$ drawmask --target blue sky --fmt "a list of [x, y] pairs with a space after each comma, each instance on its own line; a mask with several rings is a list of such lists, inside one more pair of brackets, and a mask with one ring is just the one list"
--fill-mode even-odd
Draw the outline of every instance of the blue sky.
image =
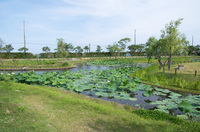
[[[12, 44], [15, 52], [24, 45], [23, 30], [23, 21], [25, 21], [26, 31], [26, 41], [28, 50], [34, 54], [42, 52], [42, 47], [49, 46], [53, 52], [57, 45], [57, 38], [63, 38], [68, 43], [72, 43], [74, 47], [81, 46], [82, 48], [90, 43], [92, 51], [96, 51], [96, 45], [100, 45], [105, 52], [107, 45], [118, 41], [123, 38], [128, 37], [133, 40], [134, 32], [135, 28], [137, 32], [137, 44], [145, 43], [150, 36], [154, 36], [159, 39], [161, 33], [160, 30], [164, 29], [165, 25], [172, 20], [176, 20], [180, 18], [184, 18], [180, 27], [180, 31], [185, 34], [190, 43], [192, 42], [192, 34], [194, 37], [194, 45], [200, 44], [200, 7], [199, 9], [200, 1], [198, 0], [0, 0], [0, 38], [7, 44]], [[129, 45], [135, 42], [133, 41]]]

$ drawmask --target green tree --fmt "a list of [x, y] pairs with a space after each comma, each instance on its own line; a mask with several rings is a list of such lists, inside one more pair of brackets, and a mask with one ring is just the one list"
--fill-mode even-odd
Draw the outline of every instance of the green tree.
[[75, 49], [75, 53], [76, 51], [77, 55], [81, 55], [81, 54], [83, 51], [83, 49], [79, 46], [78, 45]]
[[68, 56], [68, 50], [67, 52], [65, 48], [66, 44], [64, 41], [64, 39], [60, 38], [58, 39], [57, 40], [57, 49], [54, 49], [58, 51], [56, 52], [60, 55], [59, 56], [63, 58], [63, 62], [64, 60], [64, 58]]
[[83, 48], [87, 54], [89, 51], [89, 46], [86, 46]]
[[129, 38], [124, 38], [118, 41], [120, 47], [123, 52], [124, 50], [125, 52], [126, 48], [127, 43], [131, 41], [131, 39]]
[[2, 39], [0, 37], [0, 53], [1, 51], [1, 54], [4, 49], [3, 47], [4, 43]]
[[156, 53], [157, 48], [156, 50], [157, 46], [156, 48], [158, 41], [155, 37], [150, 37], [147, 42], [146, 45], [147, 48], [146, 49], [147, 56], [148, 60], [148, 64], [151, 58], [152, 60], [152, 56], [156, 56], [157, 51]]
[[51, 50], [48, 46], [44, 46], [42, 49], [43, 53], [44, 51], [49, 58], [50, 49]]
[[23, 51], [24, 52], [30, 50], [28, 48], [22, 47], [23, 48], [19, 48], [18, 51]]
[[107, 46], [107, 50], [110, 52], [111, 56], [115, 56], [115, 60], [118, 58], [116, 57], [120, 55], [120, 53], [121, 49], [122, 50], [119, 45], [119, 43], [118, 45], [115, 41], [113, 44], [114, 45], [109, 45]]
[[67, 51], [69, 53], [74, 50], [74, 48], [72, 44], [70, 43], [65, 43], [64, 45], [65, 51]]
[[98, 53], [102, 52], [100, 51], [102, 50], [100, 45], [97, 45], [97, 47], [96, 52]]
[[170, 70], [171, 64], [171, 60], [173, 53], [178, 52], [186, 46], [187, 46], [189, 42], [186, 39], [185, 35], [180, 33], [179, 29], [178, 28], [181, 23], [181, 21], [183, 20], [182, 18], [175, 21], [172, 21], [168, 24], [165, 25], [165, 29], [160, 31], [162, 32], [161, 36], [161, 43], [162, 41], [161, 45], [164, 50], [165, 48], [165, 51], [164, 51], [168, 56], [168, 70]]
[[7, 44], [9, 45], [4, 45], [6, 46], [2, 48], [9, 54], [9, 58], [10, 56], [11, 51], [15, 50], [14, 49], [12, 46], [12, 44]]

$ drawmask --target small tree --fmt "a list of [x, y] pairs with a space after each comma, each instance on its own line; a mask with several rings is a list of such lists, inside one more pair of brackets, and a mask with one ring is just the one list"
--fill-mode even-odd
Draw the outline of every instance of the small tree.
[[1, 54], [4, 49], [3, 47], [4, 43], [2, 39], [0, 37], [0, 52]]
[[111, 56], [115, 56], [115, 60], [118, 58], [116, 57], [120, 55], [120, 53], [121, 49], [122, 50], [119, 45], [115, 42], [114, 41], [113, 45], [108, 45], [107, 50], [110, 52]]
[[127, 43], [131, 41], [131, 39], [129, 38], [125, 38], [118, 41], [120, 47], [123, 52], [124, 50], [125, 52], [126, 48]]
[[167, 23], [164, 30], [161, 30], [162, 33], [161, 36], [162, 41], [161, 45], [163, 49], [165, 49], [164, 53], [165, 52], [166, 52], [168, 56], [168, 70], [170, 70], [171, 64], [171, 62], [172, 54], [178, 50], [181, 50], [182, 49], [189, 44], [189, 43], [190, 42], [186, 41], [186, 39], [185, 35], [180, 33], [180, 30], [179, 32], [178, 28], [181, 23], [181, 21], [183, 20], [182, 18], [175, 21], [171, 21], [168, 25]]
[[80, 55], [81, 55], [81, 54], [83, 51], [83, 49], [79, 46], [78, 45], [75, 49], [75, 52]]
[[83, 48], [87, 54], [89, 51], [89, 46], [86, 46]]
[[28, 48], [22, 47], [23, 48], [19, 48], [18, 51], [23, 51], [24, 52], [30, 50]]
[[96, 52], [98, 53], [102, 52], [100, 51], [102, 50], [100, 45], [97, 45], [97, 47]]
[[42, 49], [43, 53], [44, 51], [49, 58], [50, 49], [51, 50], [48, 46], [44, 46]]
[[64, 58], [68, 56], [68, 52], [65, 50], [66, 42], [65, 44], [64, 39], [61, 38], [57, 39], [57, 49], [54, 49], [58, 51], [57, 52], [59, 55], [60, 56], [63, 58], [63, 62], [64, 60]]
[[10, 56], [11, 51], [15, 50], [14, 49], [12, 46], [12, 44], [8, 44], [7, 46], [6, 44], [4, 48], [3, 49], [9, 54], [9, 58]]

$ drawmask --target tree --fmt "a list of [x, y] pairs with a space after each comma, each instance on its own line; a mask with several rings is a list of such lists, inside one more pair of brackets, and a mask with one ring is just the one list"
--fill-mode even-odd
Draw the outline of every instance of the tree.
[[181, 21], [183, 20], [182, 18], [175, 21], [171, 21], [168, 25], [167, 23], [164, 30], [161, 30], [162, 34], [161, 35], [161, 43], [162, 41], [161, 45], [164, 50], [165, 48], [165, 51], [164, 51], [168, 56], [168, 70], [170, 70], [171, 65], [171, 61], [172, 55], [173, 53], [184, 48], [189, 43], [186, 39], [185, 35], [180, 33], [180, 30], [179, 32], [178, 28], [181, 23]]
[[155, 37], [150, 37], [147, 42], [146, 45], [147, 48], [146, 49], [147, 56], [148, 60], [148, 64], [151, 58], [152, 60], [152, 56], [156, 56], [156, 53], [158, 52], [154, 52], [158, 49], [156, 49], [157, 47], [156, 48], [158, 41]]
[[1, 54], [4, 49], [3, 47], [4, 43], [2, 39], [0, 37], [0, 53], [1, 51]]
[[132, 45], [128, 46], [129, 51], [130, 49], [130, 54], [133, 55], [134, 55], [134, 53], [138, 52], [139, 55], [142, 51], [143, 50], [144, 50], [145, 45], [144, 44], [140, 44], [138, 45]]
[[4, 45], [6, 46], [2, 48], [9, 54], [10, 57], [10, 52], [14, 50], [14, 47], [13, 49], [12, 44], [7, 44], [9, 45]]
[[18, 51], [23, 51], [24, 52], [30, 50], [28, 48], [22, 47], [23, 48], [19, 48]]
[[89, 46], [86, 46], [83, 48], [87, 54], [89, 51]]
[[75, 51], [77, 54], [81, 54], [83, 51], [83, 49], [79, 46], [78, 45], [75, 49]]
[[65, 51], [69, 52], [69, 54], [71, 50], [72, 52], [74, 49], [73, 45], [70, 43], [69, 44], [67, 43], [64, 44]]
[[100, 51], [102, 50], [100, 45], [97, 45], [97, 47], [96, 52], [98, 53], [102, 52]]
[[122, 39], [118, 41], [119, 45], [123, 52], [124, 50], [125, 52], [126, 48], [127, 43], [131, 41], [131, 39], [129, 38], [125, 38], [123, 39]]
[[48, 46], [44, 46], [42, 49], [42, 51], [46, 53], [49, 58], [50, 49], [51, 50]]
[[129, 46], [128, 47], [129, 51], [130, 49], [130, 54], [133, 56], [136, 51], [138, 47], [138, 45], [133, 45], [133, 44]]
[[65, 48], [66, 44], [64, 41], [64, 39], [61, 38], [57, 39], [57, 49], [54, 49], [58, 51], [57, 52], [63, 59], [64, 62], [64, 58], [68, 56], [68, 53]]
[[108, 45], [107, 49], [110, 53], [112, 57], [113, 54], [115, 57], [115, 61], [116, 59], [116, 57], [120, 55], [120, 51], [122, 50], [119, 45], [115, 42], [114, 41], [113, 45]]

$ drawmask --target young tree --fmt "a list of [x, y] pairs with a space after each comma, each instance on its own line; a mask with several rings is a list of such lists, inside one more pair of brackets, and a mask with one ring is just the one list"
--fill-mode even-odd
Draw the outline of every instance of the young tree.
[[73, 45], [71, 43], [67, 44], [69, 43], [65, 43], [64, 48], [66, 49], [64, 50], [70, 53], [70, 51], [73, 51], [74, 49]]
[[18, 51], [23, 51], [24, 52], [30, 50], [28, 48], [22, 47], [23, 48], [19, 48]]
[[4, 48], [3, 48], [9, 55], [10, 56], [11, 51], [15, 50], [14, 49], [12, 46], [12, 44], [8, 44], [7, 46], [6, 44]]
[[86, 46], [83, 48], [87, 54], [89, 51], [89, 46]]
[[48, 46], [44, 46], [42, 49], [43, 53], [44, 51], [49, 58], [50, 49], [51, 50]]
[[118, 58], [116, 57], [120, 55], [120, 51], [122, 50], [119, 45], [115, 42], [114, 41], [113, 45], [108, 45], [107, 49], [110, 53], [112, 57], [113, 54], [115, 56], [115, 60]]
[[1, 51], [1, 54], [4, 49], [3, 47], [4, 43], [2, 39], [0, 37], [0, 53]]
[[75, 51], [77, 54], [81, 54], [83, 51], [83, 49], [79, 46], [78, 45], [75, 49]]
[[150, 37], [147, 42], [146, 45], [147, 48], [146, 49], [147, 56], [148, 60], [148, 64], [151, 58], [152, 60], [152, 56], [153, 56], [157, 55], [154, 53], [158, 53], [154, 51], [158, 50], [156, 48], [158, 41], [155, 37]]
[[100, 51], [102, 50], [100, 45], [97, 45], [97, 47], [96, 52], [98, 53], [102, 52]]
[[171, 21], [168, 25], [167, 23], [164, 30], [161, 30], [162, 33], [161, 36], [162, 41], [161, 45], [163, 49], [165, 49], [166, 54], [167, 52], [168, 58], [168, 69], [170, 70], [171, 65], [171, 61], [172, 55], [175, 51], [183, 49], [183, 48], [190, 42], [186, 41], [186, 38], [184, 34], [181, 34], [178, 28], [181, 23], [182, 19], [183, 20], [182, 18], [175, 21]]
[[68, 56], [68, 52], [65, 50], [66, 42], [65, 44], [64, 39], [61, 38], [57, 39], [57, 49], [54, 49], [58, 51], [57, 52], [63, 59], [64, 62], [64, 58]]
[[123, 52], [124, 50], [125, 52], [126, 48], [127, 43], [131, 41], [131, 39], [129, 38], [125, 38], [118, 41], [120, 47]]

